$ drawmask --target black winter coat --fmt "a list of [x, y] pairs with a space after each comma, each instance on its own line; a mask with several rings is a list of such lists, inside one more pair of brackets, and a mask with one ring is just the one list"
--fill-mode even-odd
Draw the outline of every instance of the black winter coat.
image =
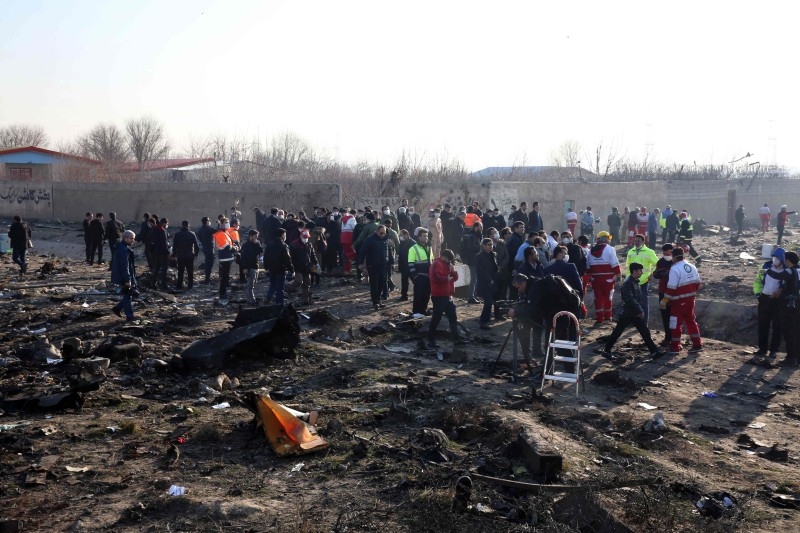
[[175, 235], [173, 238], [173, 252], [176, 258], [184, 260], [191, 260], [199, 254], [199, 245], [196, 234], [187, 228], [181, 228]]
[[267, 243], [264, 252], [264, 268], [272, 274], [280, 274], [293, 270], [292, 259], [291, 259], [289, 246], [284, 242], [279, 239], [278, 240]]
[[498, 278], [498, 267], [495, 252], [487, 252], [483, 250], [475, 256], [475, 265], [477, 277], [476, 290], [477, 295], [481, 297], [489, 297], [494, 294]]
[[476, 258], [477, 254], [481, 252], [481, 241], [483, 238], [482, 234], [474, 231], [468, 232], [470, 233], [465, 234], [461, 241], [460, 256], [462, 261], [469, 266], [475, 265]]

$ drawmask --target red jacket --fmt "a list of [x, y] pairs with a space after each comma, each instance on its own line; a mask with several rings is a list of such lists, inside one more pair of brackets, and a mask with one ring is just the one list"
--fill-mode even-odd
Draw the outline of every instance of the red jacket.
[[454, 294], [454, 282], [459, 279], [457, 271], [450, 272], [451, 265], [442, 260], [441, 258], [437, 258], [429, 268], [429, 273], [432, 297], [451, 296]]

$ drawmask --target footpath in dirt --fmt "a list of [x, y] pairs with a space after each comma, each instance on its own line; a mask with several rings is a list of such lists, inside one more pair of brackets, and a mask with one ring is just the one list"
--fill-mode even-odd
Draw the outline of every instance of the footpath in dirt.
[[[409, 305], [392, 293], [384, 310], [373, 312], [366, 286], [351, 276], [324, 276], [311, 305], [280, 310], [247, 307], [238, 286], [228, 306], [218, 305], [215, 284], [167, 294], [148, 289], [149, 276], [141, 275], [142, 293], [135, 303], [136, 322], [126, 322], [110, 312], [118, 298], [105, 265], [85, 265], [79, 226], [33, 224], [35, 248], [23, 278], [7, 254], [0, 261], [0, 532], [7, 531], [690, 531], [795, 531], [799, 501], [800, 405], [796, 369], [755, 355], [755, 303], [751, 284], [761, 260], [761, 247], [775, 236], [749, 232], [731, 244], [729, 232], [716, 227], [694, 242], [702, 254], [698, 318], [706, 350], [652, 359], [634, 329], [627, 331], [614, 349], [620, 356], [611, 363], [595, 352], [612, 326], [591, 329], [592, 319], [583, 320], [583, 390], [577, 396], [574, 385], [542, 386], [526, 372], [513, 376], [511, 341], [499, 355], [510, 329], [510, 320], [492, 322], [490, 331], [478, 329], [479, 306], [457, 300], [459, 319], [470, 342], [454, 350], [442, 330], [439, 351], [424, 348], [428, 319], [412, 319]], [[298, 455], [279, 455], [259, 422], [272, 423], [252, 403], [262, 394], [302, 414], [323, 444]], [[664, 336], [654, 315], [650, 324], [657, 342]]]

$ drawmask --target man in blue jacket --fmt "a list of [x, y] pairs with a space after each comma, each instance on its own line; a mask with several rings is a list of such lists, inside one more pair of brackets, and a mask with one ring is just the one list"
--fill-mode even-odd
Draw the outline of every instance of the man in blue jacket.
[[554, 251], [553, 261], [548, 266], [544, 268], [543, 273], [545, 276], [550, 275], [559, 276], [565, 280], [583, 299], [584, 296], [582, 283], [576, 265], [570, 262], [571, 257], [567, 253], [567, 248], [563, 246], [557, 246]]
[[112, 312], [121, 318], [123, 310], [127, 320], [131, 321], [135, 319], [132, 307], [132, 297], [138, 292], [135, 274], [135, 257], [133, 252], [130, 247], [135, 238], [135, 233], [130, 230], [126, 230], [122, 235], [122, 241], [115, 247], [112, 265], [111, 279], [112, 283], [120, 285], [122, 297], [118, 303], [112, 308]]

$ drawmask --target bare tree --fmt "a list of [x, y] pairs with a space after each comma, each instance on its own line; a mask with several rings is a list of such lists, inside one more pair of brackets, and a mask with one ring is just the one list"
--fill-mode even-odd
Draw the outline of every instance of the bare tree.
[[127, 140], [130, 151], [137, 162], [138, 166], [140, 172], [146, 170], [149, 163], [155, 160], [164, 158], [169, 154], [171, 147], [164, 134], [163, 130], [163, 126], [151, 117], [143, 117], [137, 120], [131, 120], [127, 122], [126, 127]]
[[314, 166], [315, 160], [315, 154], [313, 148], [306, 140], [295, 134], [290, 132], [286, 132], [277, 136], [272, 139], [270, 147], [270, 158], [273, 164], [284, 171], [297, 171], [306, 169]]
[[563, 167], [576, 167], [581, 162], [581, 158], [580, 154], [581, 150], [581, 146], [579, 142], [575, 140], [565, 140], [556, 148], [551, 151], [550, 158], [550, 163], [552, 166]]
[[79, 154], [83, 156], [99, 160], [108, 165], [115, 165], [124, 163], [129, 160], [131, 152], [124, 134], [118, 127], [112, 124], [100, 124], [78, 139]]
[[615, 170], [621, 158], [621, 150], [617, 147], [612, 142], [606, 145], [601, 140], [596, 146], [593, 152], [589, 154], [588, 160], [592, 166], [592, 170], [599, 176], [606, 178]]
[[44, 130], [41, 126], [25, 124], [13, 124], [0, 129], [0, 147], [12, 148], [13, 147], [25, 147], [32, 146], [45, 147], [48, 142], [48, 137]]

